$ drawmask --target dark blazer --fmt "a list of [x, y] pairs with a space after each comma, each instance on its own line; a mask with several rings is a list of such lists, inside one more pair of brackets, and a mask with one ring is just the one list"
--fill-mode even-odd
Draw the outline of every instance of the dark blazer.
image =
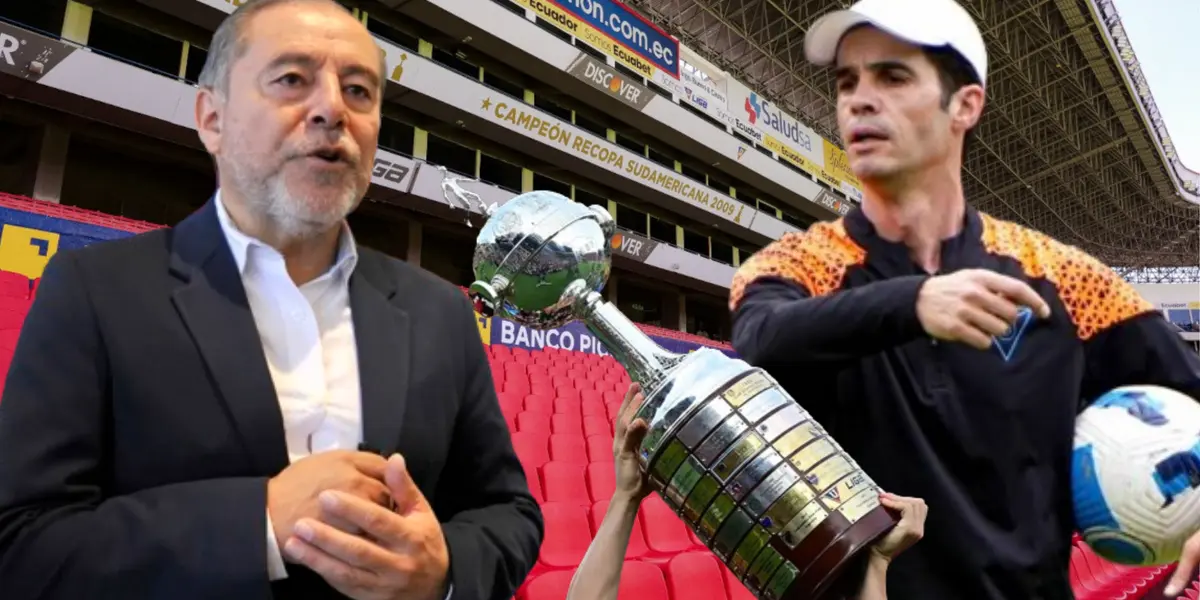
[[[281, 411], [242, 284], [211, 203], [175, 227], [59, 253], [50, 260], [19, 338], [0, 406], [0, 599], [13, 600], [336, 598], [340, 596], [313, 572], [288, 564], [290, 578], [271, 585], [266, 560], [266, 482], [288, 465]], [[362, 247], [349, 287], [360, 369], [365, 443], [384, 453], [399, 452], [440, 519], [448, 545], [455, 600], [508, 600], [536, 563], [544, 525], [506, 428], [468, 299], [456, 287], [413, 266]]]

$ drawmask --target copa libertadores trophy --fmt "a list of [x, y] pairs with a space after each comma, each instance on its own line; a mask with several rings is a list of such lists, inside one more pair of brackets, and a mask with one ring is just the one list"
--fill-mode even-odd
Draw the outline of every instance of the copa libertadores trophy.
[[535, 191], [515, 197], [490, 213], [478, 236], [474, 257], [475, 282], [470, 290], [494, 315], [535, 328], [552, 329], [580, 319], [644, 390], [645, 400], [637, 415], [650, 425], [639, 459], [657, 493], [756, 597], [767, 600], [817, 599], [851, 581], [841, 579], [860, 552], [894, 525], [894, 518], [879, 504], [877, 485], [776, 381], [762, 370], [707, 347], [685, 355], [668, 352], [653, 342], [599, 293], [609, 277], [615, 223], [606, 210], [597, 206], [586, 207], [553, 192]]

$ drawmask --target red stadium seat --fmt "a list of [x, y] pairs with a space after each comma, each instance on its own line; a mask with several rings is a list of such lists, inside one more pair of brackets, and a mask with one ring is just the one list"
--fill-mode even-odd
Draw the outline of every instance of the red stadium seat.
[[617, 402], [609, 401], [606, 404], [608, 420], [614, 422], [619, 416], [619, 412], [621, 404], [620, 401]]
[[612, 436], [614, 432], [612, 424], [609, 420], [596, 416], [583, 417], [582, 424], [582, 432], [585, 437], [600, 436]]
[[729, 600], [720, 564], [711, 552], [686, 552], [672, 557], [665, 566], [666, 580], [669, 591], [673, 599], [702, 600]]
[[644, 562], [626, 561], [623, 567], [618, 590], [618, 600], [671, 600], [662, 571], [654, 565]]
[[549, 439], [550, 447], [550, 457], [554, 462], [583, 465], [588, 465], [589, 461], [586, 444], [583, 438], [577, 435], [557, 434], [552, 434]]
[[[586, 508], [581, 505], [547, 502], [541, 506], [545, 527], [544, 539], [540, 549], [539, 562], [545, 567], [556, 569], [576, 568], [586, 552], [592, 538]], [[563, 600], [562, 595], [555, 600]]]
[[613, 455], [613, 446], [614, 438], [605, 432], [605, 434], [586, 436], [586, 442], [588, 458], [590, 463], [601, 462], [611, 462], [614, 460]]
[[583, 465], [551, 461], [541, 467], [542, 482], [543, 492], [546, 502], [568, 503], [583, 506], [590, 506], [592, 502], [587, 490], [585, 475], [585, 469]]
[[515, 423], [516, 418], [522, 411], [522, 402], [520, 398], [510, 393], [501, 393], [499, 396], [499, 404], [503, 415], [507, 418], [509, 418]]
[[651, 495], [644, 500], [641, 508], [642, 524], [647, 544], [651, 551], [660, 556], [665, 556], [677, 554], [692, 547], [692, 543], [686, 526], [680, 518], [672, 512], [662, 499], [655, 495]]
[[586, 480], [590, 497], [593, 502], [605, 501], [611, 498], [615, 490], [615, 472], [614, 465], [612, 461], [588, 464], [586, 472]]
[[591, 416], [607, 420], [607, 409], [602, 400], [585, 399], [581, 399], [580, 407], [581, 416], [586, 417]]
[[541, 573], [530, 578], [525, 586], [518, 593], [517, 600], [564, 600], [569, 590], [570, 584], [575, 572], [574, 570], [560, 570]]
[[577, 417], [581, 417], [581, 401], [579, 400], [560, 396], [555, 399], [553, 405], [554, 414], [560, 414]]
[[524, 411], [534, 413], [549, 415], [554, 414], [554, 401], [553, 396], [544, 395], [533, 393], [525, 397], [523, 405]]
[[549, 462], [548, 435], [519, 431], [512, 434], [512, 442], [516, 453], [521, 462], [529, 465], [536, 469]]
[[551, 418], [551, 433], [573, 435], [582, 439], [583, 437], [583, 426], [581, 422], [581, 418], [578, 413], [574, 415], [566, 414], [554, 414]]
[[527, 480], [527, 484], [531, 494], [539, 505], [544, 502], [544, 496], [542, 489], [541, 481], [538, 467], [522, 461], [522, 467]]
[[544, 437], [548, 437], [551, 432], [550, 421], [550, 415], [541, 413], [533, 413], [525, 411], [517, 415], [516, 424], [518, 432], [536, 433], [540, 434]]

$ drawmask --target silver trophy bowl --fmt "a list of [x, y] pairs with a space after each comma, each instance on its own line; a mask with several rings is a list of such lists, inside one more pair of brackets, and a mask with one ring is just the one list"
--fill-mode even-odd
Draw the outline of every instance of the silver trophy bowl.
[[581, 320], [642, 388], [645, 399], [636, 416], [650, 425], [639, 452], [639, 462], [656, 492], [754, 595], [765, 600], [818, 599], [829, 593], [841, 594], [854, 577], [842, 578], [870, 544], [896, 523], [879, 503], [877, 486], [810, 415], [768, 373], [707, 346], [685, 355], [667, 352], [600, 295], [609, 275], [615, 222], [603, 207], [581, 205], [553, 192], [533, 191], [488, 210], [489, 217], [479, 233], [473, 261], [476, 279], [469, 289], [483, 311], [538, 329], [550, 329]]

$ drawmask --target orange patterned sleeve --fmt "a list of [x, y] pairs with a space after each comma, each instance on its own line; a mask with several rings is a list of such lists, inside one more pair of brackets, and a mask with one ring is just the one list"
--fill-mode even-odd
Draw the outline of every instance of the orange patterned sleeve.
[[988, 252], [1012, 258], [1018, 262], [1029, 277], [1045, 279], [1053, 284], [1075, 327], [1078, 337], [1085, 341], [1113, 326], [1132, 318], [1155, 310], [1153, 305], [1142, 297], [1131, 284], [1124, 280], [1110, 268], [1078, 248], [1064, 244], [1045, 235], [1018, 225], [985, 216], [983, 240]]
[[756, 281], [766, 278], [776, 278], [792, 282], [802, 287], [814, 296], [824, 295], [841, 287], [847, 269], [851, 266], [862, 263], [866, 255], [865, 250], [857, 246], [847, 235], [842, 221], [816, 223], [806, 231], [789, 233], [768, 245], [744, 262], [737, 271], [731, 284], [729, 305], [731, 312], [736, 311], [745, 295], [746, 289]]

